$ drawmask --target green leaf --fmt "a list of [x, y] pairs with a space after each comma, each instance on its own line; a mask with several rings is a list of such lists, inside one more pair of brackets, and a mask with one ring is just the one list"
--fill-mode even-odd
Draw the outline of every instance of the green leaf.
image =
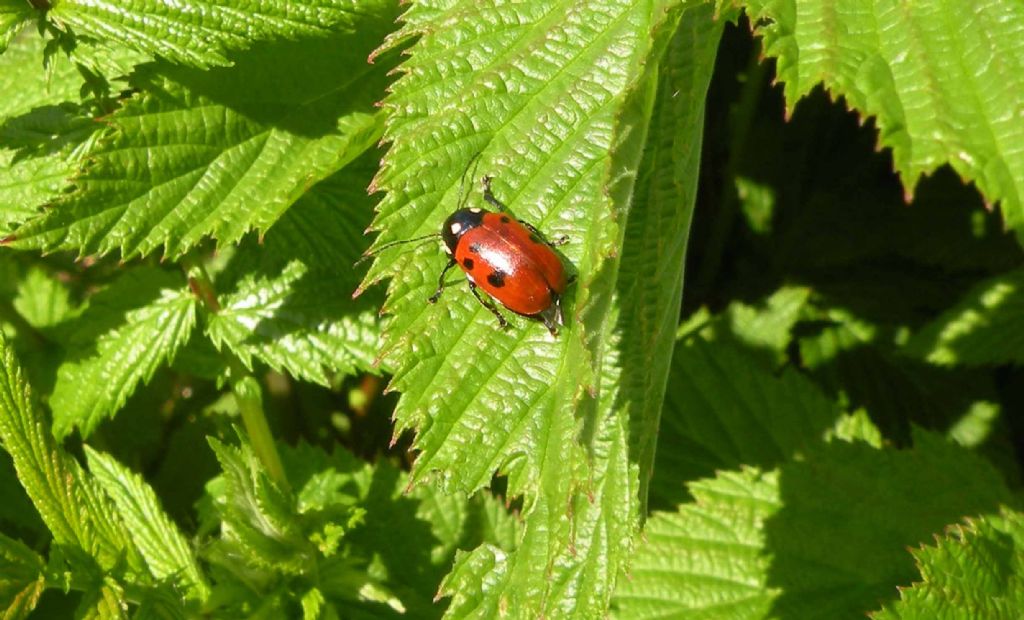
[[101, 567], [109, 569], [127, 560], [132, 568], [142, 565], [102, 492], [69, 455], [59, 448], [50, 433], [48, 422], [34, 405], [28, 386], [22, 377], [21, 369], [5, 339], [0, 334], [0, 439], [13, 460], [19, 478], [57, 544], [80, 550], [95, 559]]
[[786, 350], [791, 340], [791, 332], [809, 298], [811, 292], [808, 288], [784, 286], [757, 305], [753, 306], [737, 302], [730, 305], [714, 330], [715, 335], [724, 334], [726, 326], [729, 335], [750, 347], [760, 349], [772, 354], [771, 359], [778, 363], [784, 360]]
[[33, 327], [39, 329], [52, 327], [69, 318], [74, 313], [68, 287], [53, 275], [38, 267], [32, 267], [18, 283], [18, 292], [13, 304], [18, 313]]
[[1016, 269], [987, 280], [975, 287], [958, 303], [919, 331], [907, 344], [906, 352], [942, 366], [962, 365], [973, 366], [997, 365], [1008, 363], [1024, 363], [1024, 270]]
[[[46, 42], [41, 36], [22, 37], [0, 56], [0, 90], [5, 94], [0, 100], [0, 122], [26, 114], [36, 108], [78, 101], [82, 80], [74, 65], [59, 54], [52, 57], [48, 68], [44, 72], [43, 53]], [[12, 2], [27, 5], [21, 0], [0, 0], [0, 4]]]
[[628, 579], [621, 579], [614, 598], [615, 617], [632, 619], [684, 617], [723, 617], [752, 618], [767, 617], [773, 601], [779, 593], [777, 588], [769, 586], [767, 576], [772, 561], [764, 552], [764, 522], [781, 508], [778, 490], [778, 473], [746, 469], [739, 472], [720, 472], [716, 478], [692, 483], [689, 488], [695, 502], [681, 505], [676, 513], [655, 513], [647, 522], [645, 538], [631, 562]]
[[[512, 494], [536, 489], [542, 466], [570, 469], [562, 452], [575, 439], [574, 410], [583, 388], [596, 385], [592, 362], [581, 340], [584, 320], [600, 333], [614, 279], [597, 280], [599, 270], [622, 236], [611, 219], [626, 203], [614, 204], [604, 190], [611, 159], [616, 115], [639, 80], [654, 32], [666, 14], [650, 7], [597, 1], [586, 6], [552, 2], [546, 4], [490, 6], [467, 3], [444, 10], [419, 7], [409, 18], [428, 22], [408, 21], [397, 39], [422, 33], [384, 105], [391, 111], [385, 138], [393, 142], [374, 185], [387, 191], [374, 225], [384, 231], [377, 243], [435, 232], [455, 206], [462, 174], [493, 174], [495, 192], [517, 216], [535, 224], [551, 239], [567, 233], [572, 242], [563, 249], [580, 282], [567, 292], [567, 329], [554, 341], [538, 323], [515, 319], [506, 333], [494, 329], [494, 318], [464, 291], [449, 291], [435, 306], [424, 303], [434, 289], [443, 263], [434, 246], [386, 254], [374, 263], [366, 282], [393, 275], [385, 310], [394, 314], [387, 328], [385, 356], [399, 367], [392, 386], [404, 393], [395, 412], [396, 432], [418, 426], [415, 446], [420, 452], [413, 473], [416, 480], [437, 469], [452, 486], [469, 492], [486, 484], [496, 469], [508, 474]], [[469, 204], [480, 204], [476, 181], [468, 181]], [[467, 165], [479, 151], [479, 165], [467, 172]], [[542, 61], [535, 46], [550, 46]], [[608, 48], [623, 49], [622, 55], [607, 55]], [[552, 435], [553, 420], [565, 436]]]
[[[349, 575], [354, 581], [348, 588], [336, 591], [327, 598], [347, 607], [363, 597], [357, 593], [372, 578], [393, 593], [390, 604], [398, 600], [409, 617], [438, 617], [444, 607], [434, 600], [438, 584], [450, 566], [457, 549], [471, 547], [487, 542], [511, 552], [518, 537], [518, 523], [497, 498], [484, 492], [467, 501], [464, 496], [446, 494], [425, 485], [409, 489], [409, 476], [382, 459], [371, 466], [338, 447], [329, 455], [317, 448], [299, 444], [297, 448], [283, 448], [282, 455], [291, 482], [296, 489], [297, 508], [308, 524], [333, 513], [333, 521], [350, 518], [353, 506], [364, 513], [354, 526], [346, 526], [339, 556], [353, 558], [375, 558], [359, 578], [359, 569], [349, 568]], [[395, 532], [402, 532], [403, 545], [394, 544]]]
[[1020, 513], [1004, 509], [999, 514], [968, 520], [968, 524], [956, 526], [934, 546], [912, 550], [922, 579], [911, 588], [901, 588], [899, 601], [872, 615], [877, 620], [928, 618], [961, 619], [990, 618], [1015, 618], [1024, 607], [1024, 519]]
[[33, 17], [34, 12], [30, 3], [25, 0], [0, 0], [0, 54], [3, 53], [28, 20]]
[[84, 620], [128, 620], [127, 608], [124, 587], [111, 577], [107, 577], [96, 590], [88, 591], [84, 594], [75, 617]]
[[997, 471], [984, 459], [932, 433], [915, 432], [913, 450], [873, 450], [865, 444], [834, 441], [821, 454], [783, 467], [779, 481], [780, 495], [784, 508], [765, 524], [766, 546], [774, 556], [769, 582], [784, 591], [775, 605], [779, 615], [834, 617], [865, 613], [896, 593], [896, 586], [910, 581], [915, 573], [907, 547], [929, 541], [947, 526], [966, 516], [988, 512], [1013, 501]]
[[[680, 312], [689, 230], [696, 197], [704, 128], [704, 106], [724, 23], [714, 24], [709, 4], [689, 1], [681, 12], [680, 19], [656, 71], [647, 78], [655, 89], [652, 109], [641, 111], [649, 117], [650, 125], [626, 226], [615, 295], [621, 311], [617, 318], [618, 352], [605, 363], [620, 368], [614, 388], [607, 388], [601, 399], [628, 422], [630, 434], [629, 460], [639, 464], [639, 514], [645, 515], [660, 422]], [[624, 477], [625, 468], [610, 475]]]
[[[647, 55], [646, 67], [621, 104], [611, 170], [638, 170], [635, 181], [629, 174], [609, 180], [607, 195], [615, 205], [633, 205], [616, 213], [623, 226], [603, 241], [621, 246], [621, 263], [606, 261], [585, 292], [592, 296], [575, 316], [593, 346], [601, 347], [599, 399], [579, 401], [576, 415], [584, 420], [582, 434], [565, 411], [535, 404], [530, 416], [543, 412], [537, 447], [543, 457], [536, 496], [527, 489], [524, 532], [514, 554], [489, 544], [459, 556], [440, 593], [452, 597], [449, 617], [492, 617], [504, 613], [527, 616], [593, 617], [605, 614], [616, 578], [624, 565], [635, 536], [653, 454], [653, 444], [680, 302], [682, 261], [694, 194], [705, 95], [720, 31], [710, 25], [710, 6], [696, 3], [645, 23], [640, 7], [622, 8], [624, 19], [650, 29], [650, 49], [638, 44], [633, 53]], [[571, 348], [559, 372], [583, 382], [588, 375], [582, 361], [574, 365]], [[491, 410], [502, 414], [485, 424], [507, 424], [503, 418], [511, 406], [508, 398]], [[526, 339], [534, 351], [518, 350], [514, 359], [528, 361], [540, 344]], [[600, 231], [602, 211], [598, 207], [590, 229]], [[534, 374], [528, 368], [511, 372], [514, 378]], [[573, 389], [555, 384], [551, 388], [571, 396]], [[541, 19], [536, 32], [556, 25]], [[510, 473], [510, 487], [516, 488], [516, 471]], [[556, 176], [563, 174], [554, 163], [549, 174]], [[545, 96], [531, 104], [543, 109]], [[527, 400], [548, 395], [524, 393]], [[584, 261], [580, 262], [581, 278], [586, 279]]]
[[[49, 69], [44, 71], [42, 59], [45, 42], [40, 36], [21, 37], [5, 54], [0, 55], [0, 91], [5, 95], [0, 100], [0, 235], [7, 236], [16, 225], [37, 214], [40, 206], [56, 198], [75, 169], [78, 159], [72, 155], [75, 146], [86, 139], [99, 125], [70, 112], [77, 100], [82, 81], [73, 64], [61, 55], [53, 56]], [[27, 6], [27, 2], [13, 1]]]
[[14, 619], [27, 618], [36, 605], [45, 588], [45, 562], [43, 558], [19, 541], [0, 534], [0, 605], [4, 618]]
[[764, 41], [765, 54], [777, 58], [778, 79], [784, 82], [789, 110], [820, 82], [836, 97], [844, 97], [850, 106], [877, 119], [881, 144], [892, 148], [894, 161], [909, 195], [922, 176], [947, 163], [964, 178], [975, 183], [989, 202], [1001, 202], [1007, 224], [1020, 232], [1024, 226], [1024, 153], [1016, 147], [1024, 133], [1024, 118], [1005, 112], [1016, 108], [1024, 85], [1024, 51], [1017, 43], [1024, 34], [1024, 6], [1016, 2], [977, 3], [970, 0], [932, 0], [898, 7], [883, 3], [851, 3], [839, 5], [821, 0], [797, 3], [793, 0], [746, 0], [742, 3]]
[[710, 343], [701, 335], [694, 335], [676, 344], [669, 380], [673, 388], [666, 396], [659, 436], [658, 465], [653, 472], [652, 491], [660, 506], [671, 506], [685, 497], [683, 483], [712, 475], [715, 471], [733, 469], [742, 464], [771, 468], [819, 444], [841, 416], [840, 408], [803, 375], [789, 367], [777, 374], [758, 352], [744, 348], [727, 338]]
[[215, 507], [222, 520], [222, 538], [254, 565], [288, 573], [299, 574], [310, 560], [314, 549], [304, 538], [289, 494], [273, 483], [249, 446], [244, 444], [237, 448], [224, 444], [212, 437], [207, 438], [223, 470], [223, 492], [214, 495]]
[[108, 288], [94, 297], [72, 332], [69, 358], [61, 365], [51, 402], [55, 417], [54, 432], [61, 438], [77, 427], [87, 437], [103, 419], [112, 416], [126, 401], [140, 383], [149, 381], [158, 368], [172, 360], [178, 350], [189, 338], [195, 323], [195, 299], [180, 274], [152, 268], [139, 268], [126, 272]]
[[191, 0], [186, 3], [168, 3], [155, 0], [132, 0], [111, 5], [81, 0], [60, 0], [47, 14], [48, 18], [80, 35], [132, 47], [141, 51], [176, 62], [202, 67], [231, 64], [228, 51], [247, 49], [258, 41], [285, 38], [322, 37], [338, 31], [353, 31], [361, 27], [360, 19], [365, 16], [365, 4], [349, 0], [268, 0], [242, 7], [234, 3], [215, 0]]
[[384, 0], [366, 6], [358, 34], [261, 46], [239, 56], [234, 67], [201, 71], [157, 64], [133, 76], [132, 85], [142, 91], [106, 119], [111, 126], [87, 153], [89, 164], [75, 183], [75, 191], [17, 231], [11, 246], [107, 253], [118, 249], [125, 257], [148, 254], [163, 246], [164, 253], [175, 258], [210, 235], [224, 245], [237, 241], [249, 230], [265, 231], [311, 186], [352, 161], [379, 140], [381, 118], [372, 105], [384, 90], [389, 64], [367, 65], [364, 57], [391, 24], [393, 6]]
[[150, 572], [158, 581], [173, 581], [186, 591], [186, 596], [202, 601], [209, 595], [209, 589], [204, 580], [197, 563], [183, 535], [163, 510], [152, 488], [138, 475], [133, 473], [108, 455], [95, 451], [86, 445], [85, 449], [90, 471], [117, 508], [122, 522], [132, 533], [133, 542], [146, 562]]
[[10, 240], [9, 235], [17, 226], [39, 214], [40, 207], [57, 199], [79, 164], [79, 156], [75, 149], [98, 131], [99, 125], [80, 115], [74, 106], [66, 108], [54, 107], [37, 108], [30, 113], [7, 122], [0, 130], [0, 144], [17, 150], [0, 150], [0, 231]]
[[328, 385], [333, 374], [350, 374], [356, 369], [378, 373], [373, 366], [379, 342], [377, 311], [380, 301], [374, 296], [354, 302], [351, 296], [359, 281], [352, 265], [359, 256], [360, 237], [368, 210], [364, 188], [370, 179], [365, 169], [370, 160], [365, 157], [343, 171], [313, 187], [282, 218], [260, 243], [255, 237], [246, 239], [217, 283], [218, 289], [226, 293], [219, 299], [222, 309], [210, 318], [206, 332], [218, 347], [226, 346], [250, 368], [254, 357], [275, 369], [286, 371], [296, 377]]
[[678, 515], [652, 517], [647, 539], [633, 562], [633, 579], [621, 581], [617, 604], [624, 617], [681, 617], [687, 615], [738, 615], [745, 617], [860, 617], [897, 593], [897, 587], [914, 579], [915, 570], [907, 546], [920, 545], [965, 516], [988, 513], [1013, 500], [996, 471], [983, 459], [932, 434], [917, 433], [912, 450], [877, 450], [862, 442], [833, 441], [808, 453], [803, 460], [789, 462], [773, 473], [721, 473], [713, 480], [689, 485], [697, 502], [680, 506]]

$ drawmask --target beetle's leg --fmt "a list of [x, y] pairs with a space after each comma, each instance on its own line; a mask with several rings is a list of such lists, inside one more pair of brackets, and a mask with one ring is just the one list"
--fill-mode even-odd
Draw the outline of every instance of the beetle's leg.
[[531, 232], [550, 246], [559, 246], [567, 244], [569, 241], [569, 236], [564, 235], [555, 240], [547, 240], [545, 237], [535, 226], [528, 222], [520, 219], [519, 222], [521, 224]]
[[492, 205], [499, 211], [504, 211], [508, 208], [496, 198], [493, 193], [491, 187], [492, 176], [484, 176], [482, 179], [484, 190], [484, 197], [485, 201]]
[[508, 324], [506, 320], [492, 302], [481, 296], [477, 289], [477, 285], [471, 281], [468, 282], [471, 291], [479, 302], [493, 314], [497, 317], [500, 328], [505, 329]]
[[450, 259], [449, 263], [445, 266], [440, 275], [438, 281], [438, 286], [436, 292], [428, 299], [429, 303], [436, 303], [443, 291], [445, 276], [450, 269], [456, 265], [456, 261], [454, 259]]
[[552, 303], [546, 309], [534, 316], [542, 321], [553, 337], [558, 335], [558, 327], [565, 324], [559, 295], [551, 290]]

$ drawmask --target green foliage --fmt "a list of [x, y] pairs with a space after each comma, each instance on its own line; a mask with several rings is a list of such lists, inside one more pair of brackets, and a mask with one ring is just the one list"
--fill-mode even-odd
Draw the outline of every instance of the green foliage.
[[852, 107], [876, 119], [881, 144], [892, 149], [894, 163], [910, 196], [921, 177], [946, 163], [977, 186], [990, 202], [1001, 202], [1007, 224], [1021, 233], [1024, 228], [1024, 156], [1014, 145], [1024, 131], [1024, 119], [1005, 112], [1016, 107], [1020, 93], [1020, 72], [1024, 65], [1024, 52], [1016, 42], [1024, 32], [1024, 8], [1017, 2], [927, 1], [905, 8], [884, 3], [852, 2], [839, 8], [823, 0], [807, 2], [786, 1], [748, 0], [741, 2], [764, 37], [765, 53], [778, 59], [778, 79], [783, 82], [789, 110], [820, 83], [836, 97], [844, 97]]
[[237, 60], [232, 68], [201, 71], [163, 65], [137, 71], [128, 82], [141, 92], [104, 120], [109, 124], [102, 139], [85, 153], [89, 163], [75, 182], [76, 190], [43, 216], [16, 230], [13, 246], [106, 253], [118, 250], [126, 257], [149, 254], [163, 246], [164, 253], [176, 258], [210, 235], [222, 243], [236, 242], [250, 228], [265, 232], [304, 191], [365, 152], [380, 137], [377, 114], [371, 112], [375, 93], [383, 87], [387, 62], [349, 75], [348, 87], [328, 81], [365, 57], [390, 14], [384, 1], [368, 6], [367, 30], [360, 33], [361, 45], [354, 45], [341, 35], [303, 43], [282, 43], [258, 49]]
[[879, 450], [859, 442], [833, 441], [798, 462], [792, 462], [767, 474], [751, 470], [727, 473], [689, 486], [696, 503], [681, 505], [677, 514], [657, 514], [651, 519], [648, 539], [636, 555], [632, 579], [622, 581], [617, 599], [621, 617], [659, 617], [707, 614], [724, 607], [723, 616], [860, 617], [914, 576], [912, 560], [905, 547], [923, 543], [961, 515], [994, 511], [1011, 496], [989, 465], [935, 438], [922, 434], [920, 445], [909, 451]]
[[32, 16], [31, 6], [26, 2], [19, 0], [0, 0], [0, 54], [4, 51], [26, 22]]
[[908, 351], [938, 365], [947, 366], [960, 364], [970, 366], [1024, 362], [1024, 311], [1024, 271], [1018, 270], [1004, 273], [981, 283], [967, 294], [961, 301], [935, 320], [922, 328], [908, 344]]
[[[618, 0], [412, 0], [128, 1], [0, 0], [0, 444], [0, 613], [6, 617], [147, 618], [618, 618], [1021, 617], [1020, 408], [1024, 400], [1020, 319], [1024, 162], [1021, 158], [1024, 12], [1009, 0], [893, 2]], [[572, 281], [561, 300], [566, 320], [558, 335], [497, 305], [511, 324], [502, 330], [451, 270], [437, 304], [428, 303], [447, 259], [434, 238], [447, 216], [459, 206], [488, 208], [480, 182], [486, 174], [507, 210], [553, 240]]]
[[51, 398], [55, 413], [54, 432], [60, 439], [77, 426], [85, 436], [90, 434], [103, 418], [112, 416], [124, 404], [140, 382], [150, 380], [157, 369], [171, 359], [190, 336], [195, 323], [195, 299], [188, 290], [181, 275], [156, 269], [140, 268], [125, 273], [103, 291], [91, 297], [89, 307], [67, 327], [70, 355], [61, 366]]
[[0, 605], [5, 611], [5, 615], [12, 618], [25, 618], [36, 605], [45, 585], [44, 571], [45, 565], [44, 559], [20, 542], [5, 536], [0, 536]]
[[231, 64], [226, 52], [250, 48], [254, 43], [269, 39], [324, 36], [333, 32], [354, 30], [365, 15], [366, 3], [338, 2], [330, 0], [312, 1], [273, 0], [245, 6], [244, 10], [225, 2], [191, 2], [186, 5], [169, 4], [150, 0], [136, 0], [113, 7], [80, 0], [60, 0], [46, 16], [60, 27], [86, 38], [100, 39], [117, 38], [120, 43], [175, 62], [200, 66]]
[[[367, 282], [393, 275], [386, 307], [393, 315], [385, 334], [385, 355], [396, 366], [394, 386], [404, 394], [395, 412], [398, 431], [416, 426], [414, 479], [438, 472], [443, 488], [475, 492], [497, 472], [507, 476], [510, 494], [524, 496], [525, 529], [514, 557], [485, 546], [462, 556], [441, 590], [452, 597], [451, 616], [491, 617], [506, 606], [526, 615], [596, 615], [606, 608], [613, 582], [630, 548], [653, 458], [653, 448], [670, 347], [680, 301], [680, 288], [661, 289], [656, 283], [680, 280], [686, 235], [693, 196], [704, 96], [719, 31], [706, 28], [711, 12], [704, 4], [549, 2], [535, 5], [418, 7], [405, 16], [405, 26], [391, 41], [422, 33], [384, 105], [392, 111], [384, 137], [393, 141], [374, 184], [387, 191], [374, 226], [383, 230], [381, 241], [417, 236], [436, 229], [455, 205], [466, 175], [494, 174], [496, 192], [517, 216], [534, 223], [552, 238], [565, 234], [572, 240], [563, 250], [579, 281], [565, 299], [570, 320], [555, 341], [539, 325], [513, 319], [513, 331], [499, 333], [472, 297], [447, 294], [435, 308], [422, 309], [437, 276], [406, 267], [425, 253], [387, 253], [371, 269]], [[445, 166], [425, 169], [420, 155], [426, 150], [444, 155]], [[673, 245], [665, 272], [649, 272], [648, 263], [662, 259], [665, 244]], [[469, 204], [481, 204], [473, 177], [467, 184]], [[518, 68], [539, 52], [545, 57], [527, 73]], [[505, 85], [500, 94], [482, 97], [495, 83]]]
[[913, 552], [923, 581], [901, 591], [901, 600], [871, 617], [882, 619], [913, 618], [932, 616], [947, 618], [1012, 618], [1024, 608], [1023, 565], [1024, 530], [1021, 513], [1005, 511], [997, 515], [985, 516], [954, 528], [934, 546], [919, 548]]

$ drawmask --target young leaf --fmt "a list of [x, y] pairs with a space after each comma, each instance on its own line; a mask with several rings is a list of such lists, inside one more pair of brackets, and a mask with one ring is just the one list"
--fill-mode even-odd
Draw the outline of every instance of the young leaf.
[[981, 283], [972, 290], [957, 304], [920, 330], [907, 345], [907, 352], [933, 363], [945, 366], [960, 365], [977, 366], [1024, 362], [1024, 269], [1017, 269], [999, 275]]
[[1019, 512], [1004, 509], [998, 514], [968, 520], [968, 524], [956, 526], [934, 546], [924, 547], [912, 551], [921, 574], [921, 581], [908, 588], [901, 588], [899, 601], [872, 615], [875, 620], [888, 620], [926, 618], [1014, 618], [1024, 609], [1024, 519]]
[[356, 369], [377, 372], [373, 365], [379, 340], [376, 297], [355, 301], [350, 297], [359, 280], [351, 266], [359, 256], [360, 237], [368, 210], [368, 199], [363, 189], [369, 181], [366, 164], [371, 160], [365, 157], [309, 190], [280, 220], [261, 242], [251, 237], [245, 240], [216, 284], [225, 294], [220, 298], [221, 310], [210, 317], [206, 332], [218, 347], [227, 346], [248, 366], [254, 357], [271, 367], [289, 372], [292, 376], [326, 385], [334, 373], [348, 374]]
[[108, 570], [127, 561], [131, 567], [141, 567], [141, 561], [102, 493], [75, 460], [58, 447], [49, 430], [49, 424], [33, 404], [28, 386], [22, 377], [21, 369], [4, 337], [0, 334], [0, 439], [13, 460], [18, 476], [58, 545], [66, 545], [80, 550], [95, 559], [99, 566]]
[[91, 299], [89, 307], [75, 324], [71, 337], [70, 357], [61, 365], [51, 402], [55, 417], [54, 432], [61, 438], [77, 426], [85, 436], [92, 432], [103, 418], [112, 416], [127, 400], [139, 383], [151, 379], [156, 370], [169, 361], [190, 336], [195, 323], [195, 298], [179, 274], [153, 268], [138, 268], [124, 273], [115, 283]]
[[133, 473], [111, 457], [85, 446], [90, 471], [117, 508], [123, 523], [132, 533], [134, 543], [145, 560], [151, 574], [159, 581], [173, 581], [185, 590], [187, 597], [202, 601], [210, 594], [193, 554], [183, 535], [163, 510], [152, 488], [138, 475]]
[[250, 562], [256, 565], [287, 573], [300, 574], [312, 558], [313, 548], [302, 536], [301, 528], [288, 493], [283, 491], [272, 482], [248, 444], [238, 447], [228, 446], [209, 436], [208, 440], [223, 469], [224, 493], [214, 496], [215, 506], [222, 520], [222, 537], [227, 541]]
[[778, 58], [778, 79], [784, 82], [789, 110], [821, 81], [835, 97], [841, 96], [864, 114], [877, 117], [881, 144], [892, 148], [895, 166], [911, 195], [920, 177], [947, 163], [963, 177], [975, 183], [989, 202], [1001, 202], [1006, 223], [1024, 235], [1024, 152], [1016, 147], [1024, 133], [1024, 117], [1005, 112], [1017, 108], [1024, 83], [1024, 51], [1017, 43], [1024, 34], [1024, 6], [1016, 2], [977, 3], [972, 0], [927, 0], [910, 6], [855, 2], [838, 6], [822, 0], [796, 3], [765, 0], [730, 0], [745, 7], [763, 40], [766, 55]]
[[142, 70], [132, 78], [132, 85], [142, 91], [105, 120], [112, 126], [88, 153], [89, 165], [74, 185], [77, 190], [17, 231], [12, 246], [107, 253], [118, 249], [125, 257], [148, 254], [163, 246], [165, 254], [177, 257], [209, 235], [223, 244], [235, 242], [248, 230], [265, 231], [313, 184], [336, 171], [370, 148], [380, 137], [379, 115], [371, 106], [386, 86], [388, 63], [366, 65], [365, 56], [392, 23], [392, 3], [376, 0], [362, 10], [358, 33], [321, 39], [263, 45], [238, 56], [234, 67], [202, 71], [159, 65]]
[[27, 618], [36, 605], [45, 587], [45, 563], [43, 558], [19, 541], [0, 534], [0, 607], [4, 618], [18, 619]]
[[[423, 484], [409, 490], [408, 475], [381, 459], [372, 466], [337, 448], [329, 455], [317, 448], [301, 445], [295, 448], [284, 448], [281, 455], [296, 490], [297, 506], [304, 519], [314, 522], [328, 515], [334, 523], [350, 518], [354, 509], [363, 513], [357, 524], [344, 527], [342, 544], [334, 557], [349, 558], [348, 575], [354, 581], [347, 589], [337, 588], [327, 598], [348, 606], [357, 599], [355, 595], [371, 576], [393, 593], [387, 604], [399, 601], [409, 617], [438, 617], [445, 607], [435, 599], [439, 582], [449, 568], [457, 548], [465, 548], [488, 542], [508, 551], [515, 547], [519, 525], [497, 498], [484, 492], [468, 501], [460, 495], [447, 495]], [[361, 569], [362, 561], [353, 566], [352, 558], [375, 558], [370, 567]], [[402, 544], [394, 544], [396, 531], [402, 533]]]
[[190, 0], [186, 3], [168, 3], [155, 0], [132, 0], [113, 5], [80, 0], [60, 0], [48, 11], [47, 17], [77, 34], [107, 42], [130, 46], [141, 51], [179, 63], [189, 64], [202, 68], [212, 65], [231, 65], [227, 51], [247, 49], [260, 40], [325, 36], [336, 31], [354, 31], [360, 27], [366, 4], [347, 0], [267, 0], [243, 7], [221, 0]]
[[32, 7], [29, 3], [22, 0], [0, 0], [0, 54], [4, 53], [8, 46], [25, 24], [33, 15]]
[[18, 283], [18, 293], [13, 302], [14, 307], [29, 324], [38, 329], [52, 327], [68, 319], [72, 312], [72, 304], [67, 286], [41, 268], [33, 267]]

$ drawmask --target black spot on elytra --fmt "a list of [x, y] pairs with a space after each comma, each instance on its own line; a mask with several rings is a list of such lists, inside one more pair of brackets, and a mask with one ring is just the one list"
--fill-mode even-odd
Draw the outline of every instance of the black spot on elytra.
[[505, 285], [505, 281], [506, 273], [500, 270], [496, 270], [488, 275], [487, 279], [490, 284], [496, 288], [500, 288]]
[[468, 249], [470, 252], [479, 254], [480, 248], [481, 250], [480, 245], [479, 243], [474, 243], [470, 244]]
[[510, 223], [510, 218], [507, 216], [502, 215], [499, 220], [503, 223]]
[[540, 243], [540, 239], [536, 235], [531, 233], [529, 236], [529, 240], [533, 243]]
[[472, 270], [474, 267], [474, 263], [473, 259], [469, 258], [465, 258], [464, 260], [463, 258], [463, 264], [466, 270]]

